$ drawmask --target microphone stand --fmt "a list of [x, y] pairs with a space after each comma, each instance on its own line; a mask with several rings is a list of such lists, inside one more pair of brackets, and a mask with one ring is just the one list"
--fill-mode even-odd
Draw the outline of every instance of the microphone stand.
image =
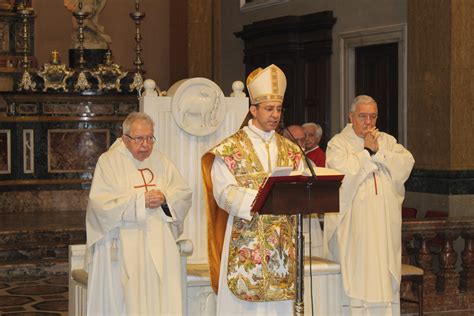
[[[299, 316], [300, 315], [304, 315], [304, 246], [303, 223], [303, 214], [299, 213], [297, 216], [297, 230], [296, 253], [296, 263], [297, 267], [296, 280], [296, 290], [295, 297], [294, 314]], [[295, 138], [291, 132], [287, 127], [287, 131], [291, 138], [290, 140], [294, 142], [298, 147], [301, 151], [304, 157], [305, 161], [307, 165], [310, 170], [312, 176], [308, 182], [306, 188], [310, 188], [317, 179], [314, 169], [310, 160], [307, 156], [305, 152], [298, 143]]]
[[311, 161], [302, 148], [299, 144], [294, 136], [288, 128], [286, 128], [286, 130], [290, 136], [291, 138], [290, 140], [298, 146], [304, 157], [304, 159], [311, 173], [312, 177], [313, 178], [309, 180], [308, 183], [310, 185], [315, 181], [317, 181], [317, 177]]

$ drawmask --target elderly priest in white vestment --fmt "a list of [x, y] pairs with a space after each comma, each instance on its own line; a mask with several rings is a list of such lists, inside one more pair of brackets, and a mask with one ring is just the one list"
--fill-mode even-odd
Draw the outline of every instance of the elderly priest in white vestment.
[[332, 138], [328, 144], [326, 155], [328, 167], [339, 171], [345, 175], [342, 184], [340, 194], [340, 210], [337, 228], [337, 237], [339, 248], [341, 269], [345, 291], [350, 300], [350, 311], [352, 315], [400, 315], [399, 292], [401, 277], [401, 209], [405, 194], [404, 185], [409, 176], [414, 164], [413, 156], [390, 135], [379, 131], [376, 127], [378, 113], [377, 104], [373, 98], [363, 95], [355, 98], [351, 106], [349, 117], [351, 122], [338, 134]]
[[115, 141], [108, 151], [101, 155], [96, 166], [88, 203], [86, 220], [87, 238], [86, 268], [89, 272], [87, 315], [182, 315], [180, 271], [180, 257], [175, 239], [181, 234], [183, 221], [190, 207], [192, 192], [174, 165], [154, 147], [154, 122], [148, 115], [143, 113], [131, 113], [123, 123], [123, 136]]

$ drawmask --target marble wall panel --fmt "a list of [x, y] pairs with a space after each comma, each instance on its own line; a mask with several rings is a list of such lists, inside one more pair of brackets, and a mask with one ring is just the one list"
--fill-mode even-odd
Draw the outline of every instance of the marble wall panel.
[[0, 174], [10, 174], [11, 172], [11, 134], [10, 130], [5, 129], [1, 129], [0, 132]]
[[21, 104], [18, 104], [16, 107], [16, 111], [17, 111], [19, 115], [33, 115], [38, 114], [38, 105], [34, 103], [25, 103]]
[[24, 129], [23, 132], [23, 171], [25, 174], [34, 173], [34, 130], [32, 129]]
[[[7, 22], [1, 21], [0, 24], [0, 52], [8, 52], [9, 50], [9, 23]], [[3, 66], [4, 67], [7, 65]]]
[[98, 104], [88, 101], [90, 102], [81, 102], [76, 104], [72, 103], [58, 102], [47, 102], [43, 104], [43, 113], [46, 115], [113, 115], [115, 111], [113, 104]]
[[137, 105], [133, 103], [121, 103], [118, 105], [117, 114], [120, 115], [127, 115], [132, 112], [135, 111], [137, 111]]
[[50, 211], [85, 211], [87, 206], [89, 190], [32, 190], [30, 191], [18, 191], [0, 192], [0, 214], [5, 213], [20, 213], [27, 212]]
[[4, 117], [7, 116], [8, 110], [8, 104], [4, 98], [0, 95], [0, 117]]
[[469, 216], [474, 216], [474, 211], [473, 207], [474, 203], [474, 194], [453, 195], [449, 195], [415, 192], [406, 192], [405, 199], [403, 205], [407, 207], [415, 207], [418, 211], [417, 218], [423, 218], [428, 210], [447, 211], [450, 217]]
[[110, 133], [108, 129], [90, 129], [86, 130], [78, 129], [48, 129], [48, 173], [75, 173], [91, 171], [95, 168], [95, 165], [100, 155], [108, 149], [110, 142]]
[[450, 150], [451, 146], [450, 131], [451, 111], [450, 107], [451, 99], [451, 56], [452, 52], [451, 41], [451, 1], [444, 0], [436, 1], [423, 0], [419, 1], [408, 1], [408, 70], [408, 114], [407, 119], [408, 135], [408, 147], [416, 159], [415, 168], [433, 170], [450, 170]]

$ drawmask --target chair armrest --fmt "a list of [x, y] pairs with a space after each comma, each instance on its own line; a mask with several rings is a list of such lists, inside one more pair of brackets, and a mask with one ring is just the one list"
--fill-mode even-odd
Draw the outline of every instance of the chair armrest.
[[192, 255], [193, 253], [193, 244], [191, 240], [187, 239], [182, 239], [184, 240], [179, 240], [176, 242], [179, 250], [180, 256], [184, 257], [188, 257]]

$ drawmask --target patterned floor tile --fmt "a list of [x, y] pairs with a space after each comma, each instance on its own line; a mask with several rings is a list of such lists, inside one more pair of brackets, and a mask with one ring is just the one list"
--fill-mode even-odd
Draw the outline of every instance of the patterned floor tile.
[[32, 279], [27, 276], [26, 280], [17, 279], [8, 281], [2, 281], [0, 288], [0, 314], [3, 316], [67, 316], [68, 300], [67, 276], [55, 277], [45, 277]]

